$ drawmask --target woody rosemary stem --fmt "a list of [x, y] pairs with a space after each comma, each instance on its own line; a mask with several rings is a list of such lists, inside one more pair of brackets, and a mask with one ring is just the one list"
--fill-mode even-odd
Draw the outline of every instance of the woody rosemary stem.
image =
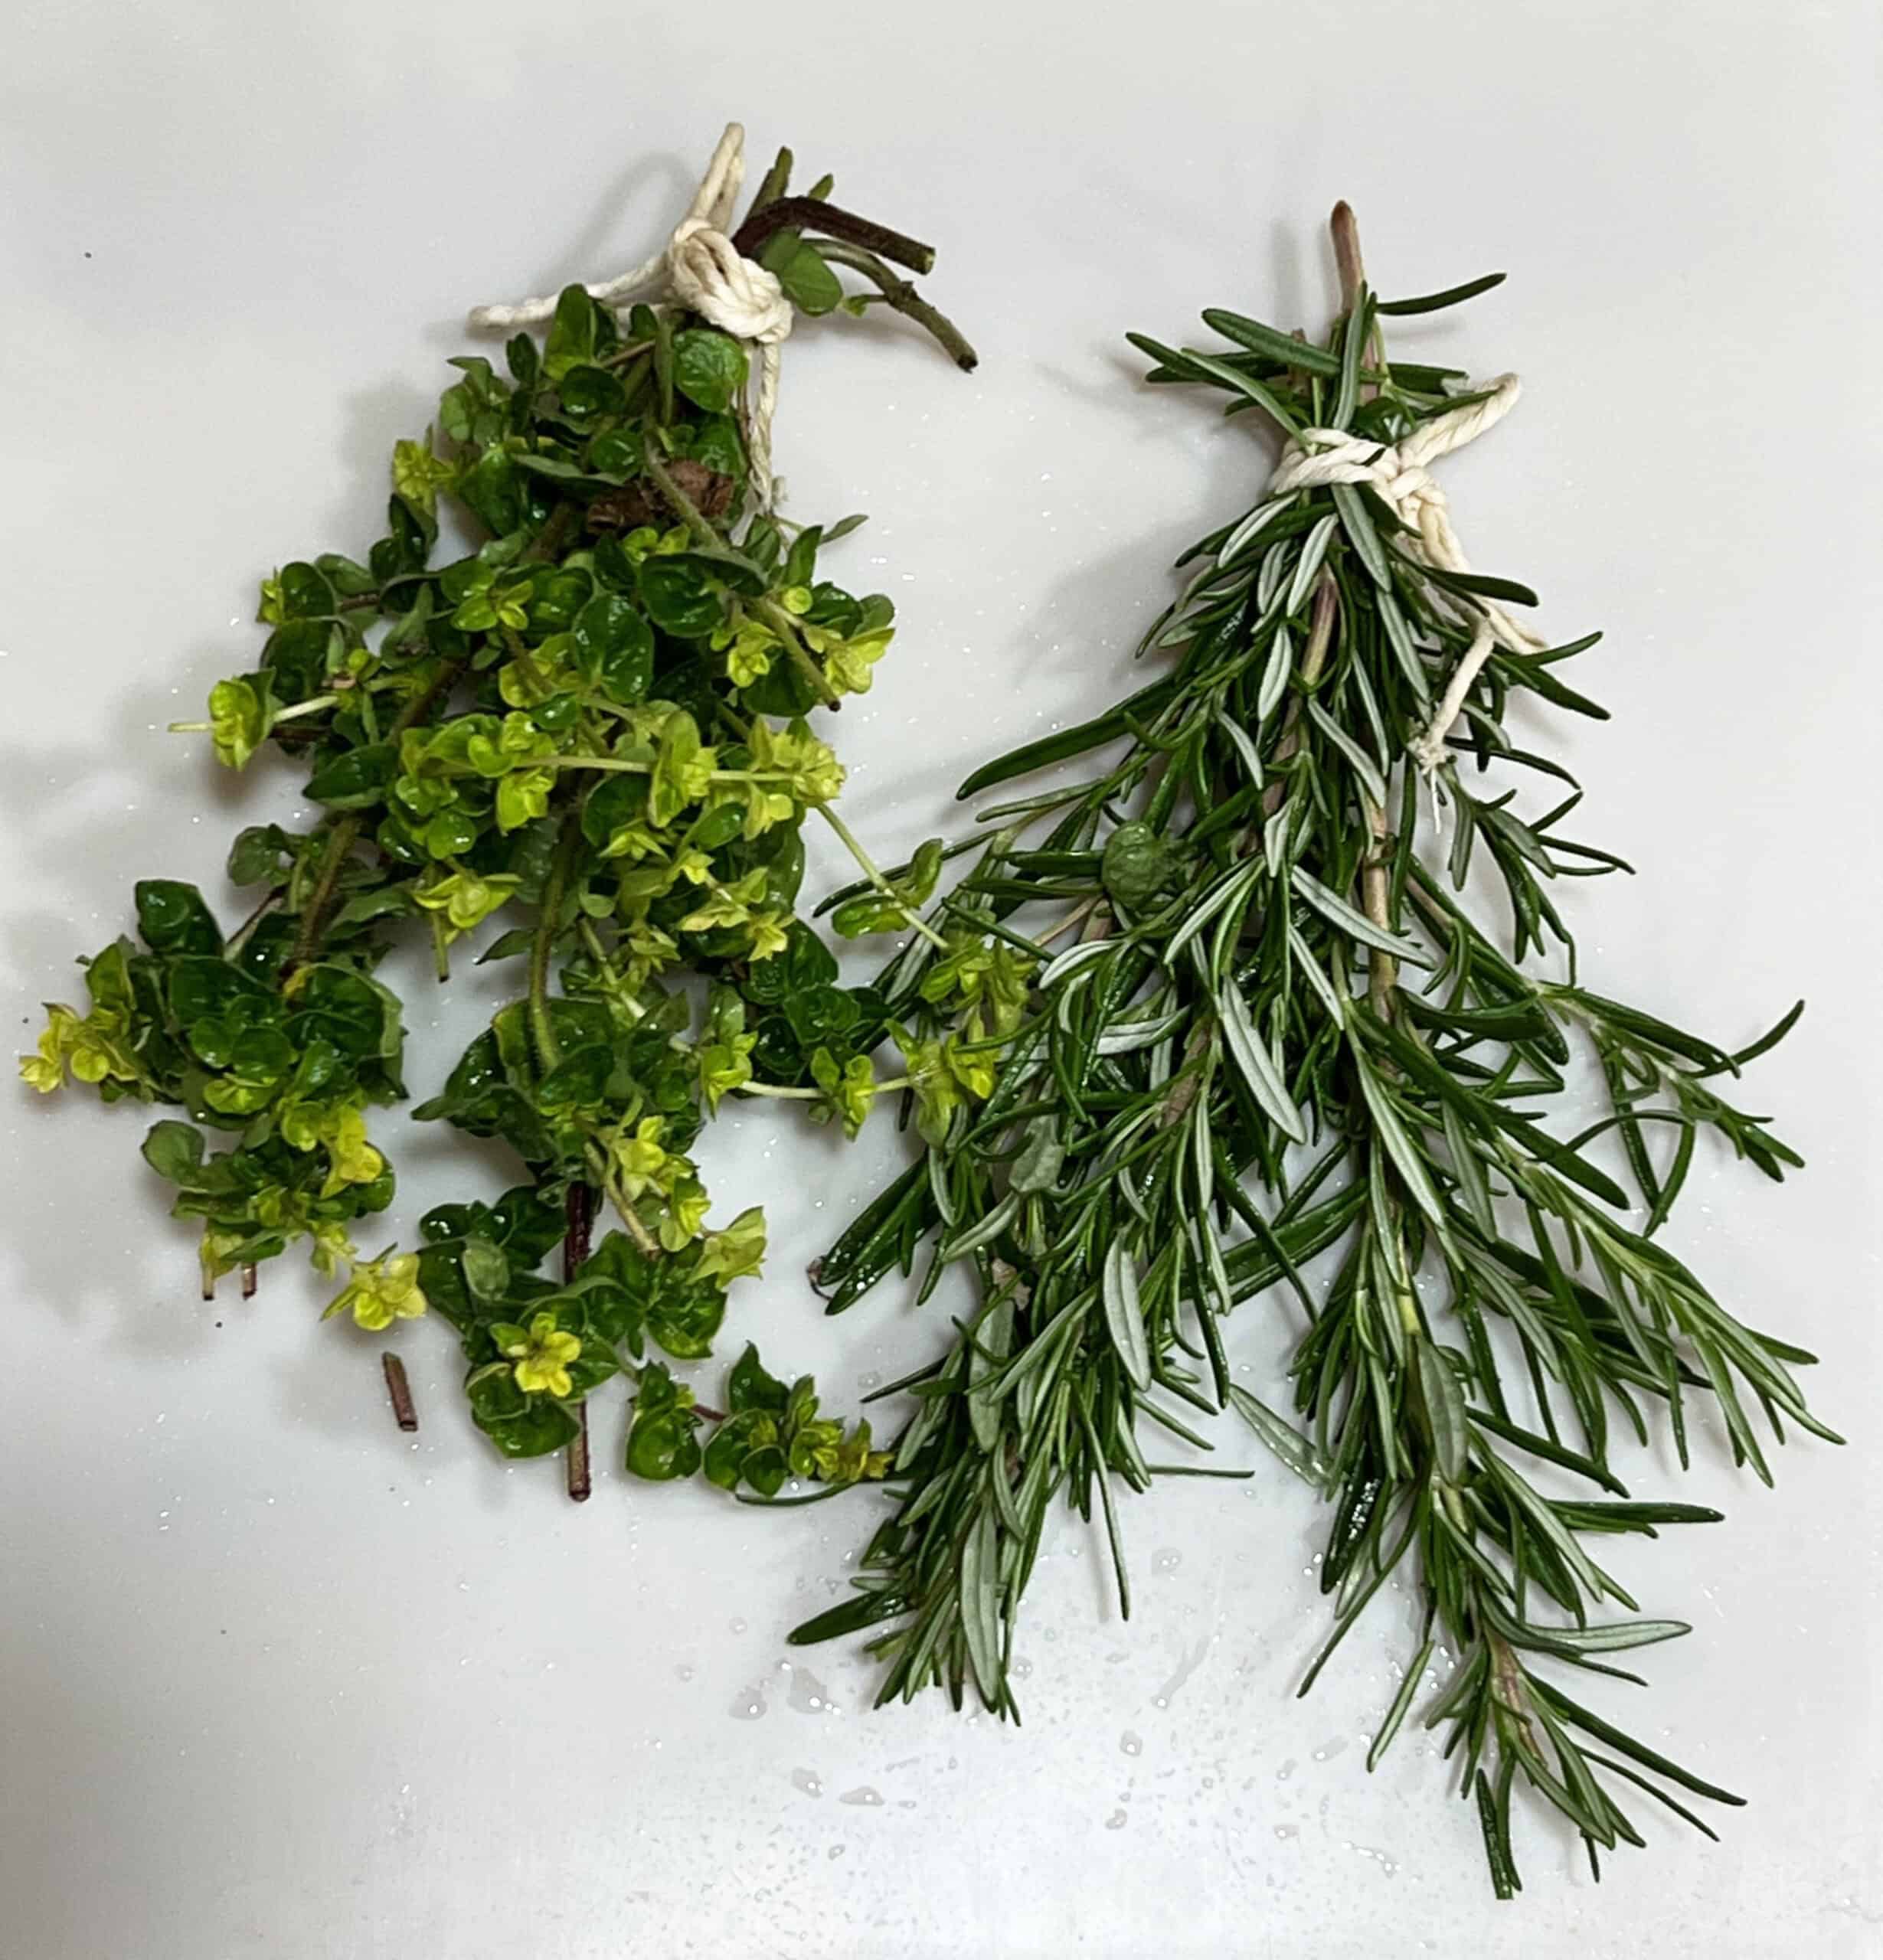
[[[1362, 868], [1362, 904], [1368, 918], [1383, 931], [1391, 931], [1390, 870], [1393, 841], [1384, 810], [1366, 799], [1365, 805], [1370, 835], [1368, 851]], [[1351, 322], [1359, 302], [1364, 283], [1364, 269], [1356, 220], [1351, 207], [1343, 201], [1335, 205], [1330, 223], [1343, 305]], [[1398, 964], [1390, 953], [1375, 947], [1369, 952], [1369, 994], [1375, 1011], [1384, 1019], [1391, 1018]], [[1360, 400], [1371, 400], [1378, 391], [1371, 382], [1364, 382], [1359, 390]], [[1375, 368], [1381, 364], [1377, 344], [1371, 351]]]

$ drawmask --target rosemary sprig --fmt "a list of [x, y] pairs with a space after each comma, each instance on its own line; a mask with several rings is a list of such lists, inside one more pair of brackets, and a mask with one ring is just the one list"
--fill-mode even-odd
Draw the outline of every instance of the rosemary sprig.
[[[1304, 1692], [1391, 1575], [1409, 1573], [1424, 1608], [1417, 1651], [1369, 1762], [1411, 1715], [1443, 1730], [1460, 1793], [1476, 1802], [1499, 1896], [1517, 1889], [1511, 1796], [1526, 1784], [1600, 1851], [1642, 1841], [1629, 1809], [1640, 1791], [1706, 1831], [1675, 1792], [1737, 1802], [1563, 1692], [1561, 1669], [1619, 1674], [1606, 1657], [1687, 1632], [1679, 1622], [1643, 1618], [1595, 1550], [1604, 1537], [1716, 1518], [1697, 1506], [1633, 1501], [1611, 1462], [1610, 1426], [1669, 1426], [1684, 1462], [1695, 1396], [1718, 1410], [1736, 1459], [1769, 1481], [1767, 1440], [1790, 1423], [1827, 1439], [1793, 1377], [1808, 1354], [1743, 1326], [1656, 1237], [1707, 1131], [1774, 1178], [1800, 1160], [1720, 1089], [1790, 1024], [1738, 1054], [1583, 988], [1554, 889], [1620, 861], [1564, 834], [1578, 795], [1559, 763], [1517, 745], [1512, 702], [1600, 715], [1559, 674], [1594, 639], [1536, 652], [1496, 648], [1477, 676], [1435, 786], [1450, 815], [1449, 841], [1424, 811], [1409, 750], [1478, 632], [1484, 602], [1528, 603], [1512, 583], [1440, 571], [1370, 486], [1342, 482], [1265, 498], [1180, 560], [1188, 583], [1145, 641], [1168, 666], [1128, 701], [977, 771], [964, 796], [1110, 748], [1100, 772], [982, 812], [992, 835], [930, 851], [970, 857], [969, 873], [933, 909], [949, 949], [912, 940], [878, 983], [898, 1024], [933, 1037], [973, 1025], [988, 1093], [927, 1132], [930, 1148], [861, 1214], [819, 1270], [837, 1312], [937, 1236], [922, 1296], [951, 1263], [973, 1269], [979, 1299], [945, 1353], [908, 1380], [919, 1406], [894, 1446], [896, 1508], [871, 1539], [857, 1596], [798, 1630], [801, 1642], [874, 1627], [885, 1699], [936, 1684], [1016, 1714], [1009, 1662], [1022, 1600], [1054, 1504], [1103, 1517], [1129, 1612], [1115, 1490], [1149, 1488], [1146, 1424], [1208, 1449], [1198, 1419], [1230, 1406], [1332, 1507], [1322, 1576], [1334, 1619]], [[1381, 317], [1453, 302], [1495, 282], [1382, 306], [1365, 286], [1345, 207], [1335, 224], [1347, 305], [1323, 346], [1224, 312], [1205, 317], [1232, 345], [1207, 354], [1135, 337], [1159, 381], [1218, 387], [1310, 446], [1340, 431], [1385, 448], [1458, 408], [1460, 376], [1385, 357]], [[1237, 1304], [1262, 1295], [1298, 1322], [1293, 1364], [1271, 1406], [1231, 1380], [1221, 1324]], [[1603, 1122], [1568, 1138], [1552, 1128], [1577, 1043], [1593, 1050], [1610, 1106]], [[1008, 1027], [976, 1024], [974, 976], [1016, 956], [1034, 963]], [[1475, 866], [1502, 890], [1508, 946], [1460, 894]], [[1568, 793], [1539, 815], [1516, 806], [1522, 771], [1563, 780]], [[1458, 1659], [1431, 1704], [1418, 1707], [1422, 1672], [1441, 1641]], [[1611, 1131], [1646, 1220], [1595, 1146]], [[1537, 1465], [1584, 1480], [1588, 1497], [1547, 1494]], [[1338, 1247], [1332, 1282], [1309, 1285], [1307, 1262]]]

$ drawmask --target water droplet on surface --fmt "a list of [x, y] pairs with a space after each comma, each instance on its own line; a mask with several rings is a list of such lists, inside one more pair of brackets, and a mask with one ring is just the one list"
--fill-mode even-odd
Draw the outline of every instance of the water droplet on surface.
[[1398, 1860], [1386, 1851], [1347, 1841], [1345, 1847], [1352, 1851], [1362, 1857], [1378, 1863], [1383, 1874], [1388, 1877], [1396, 1875], [1399, 1868]]
[[1154, 1554], [1152, 1563], [1152, 1569], [1159, 1576], [1174, 1574], [1181, 1566], [1183, 1560], [1181, 1552], [1174, 1549], [1165, 1549]]
[[809, 1769], [800, 1768], [793, 1770], [791, 1779], [793, 1786], [806, 1795], [814, 1798], [820, 1797], [824, 1791], [820, 1776]]
[[1116, 1831], [1123, 1828], [1127, 1821], [1127, 1813], [1123, 1808], [1120, 1808], [1114, 1810], [1106, 1820], [1105, 1827], [1107, 1830]]
[[873, 1786], [862, 1785], [843, 1793], [839, 1800], [843, 1804], [854, 1806], [881, 1807], [884, 1801], [880, 1794]]
[[762, 1686], [755, 1685], [742, 1690], [734, 1700], [728, 1712], [734, 1719], [748, 1720], [760, 1719], [767, 1713], [768, 1707]]
[[691, 1664], [681, 1664], [675, 1668], [676, 1677], [682, 1682], [690, 1682], [695, 1677], [696, 1671]]
[[1338, 1736], [1329, 1740], [1313, 1752], [1313, 1759], [1317, 1762], [1328, 1761], [1343, 1753], [1348, 1746], [1348, 1738]]
[[796, 1713], [819, 1714], [835, 1713], [835, 1706], [825, 1684], [805, 1668], [783, 1663], [789, 1669], [788, 1704]]
[[1164, 1684], [1154, 1699], [1156, 1706], [1160, 1710], [1167, 1708], [1177, 1693], [1207, 1658], [1211, 1642], [1206, 1636], [1182, 1662], [1169, 1679]]
[[1023, 1657], [1015, 1659], [1011, 1670], [1015, 1677], [1024, 1680], [1030, 1677], [1033, 1672], [1033, 1664], [1030, 1660]]
[[1277, 1839], [1285, 1841], [1299, 1836], [1299, 1827], [1291, 1824], [1278, 1824], [1273, 1827], [1273, 1834]]
[[1297, 1766], [1296, 1759], [1291, 1758], [1285, 1761], [1277, 1771], [1277, 1781], [1286, 1781], [1291, 1776]]
[[735, 1618], [730, 1622], [730, 1630], [735, 1635], [742, 1634], [747, 1630], [747, 1623], [743, 1618]]
[[834, 1861], [844, 1855], [846, 1847], [843, 1844], [838, 1844], [832, 1846], [829, 1850], [828, 1856], [830, 1860]]
[[1134, 1757], [1142, 1754], [1143, 1746], [1143, 1739], [1133, 1731], [1126, 1730], [1121, 1736], [1120, 1746], [1123, 1753]]

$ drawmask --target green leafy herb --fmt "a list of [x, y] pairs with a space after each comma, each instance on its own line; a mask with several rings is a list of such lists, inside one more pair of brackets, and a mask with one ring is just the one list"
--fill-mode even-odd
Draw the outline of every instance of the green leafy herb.
[[[254, 909], [230, 933], [193, 885], [153, 878], [136, 889], [139, 942], [122, 939], [86, 962], [89, 1007], [54, 1006], [25, 1079], [46, 1092], [71, 1079], [164, 1109], [144, 1153], [201, 1227], [204, 1286], [303, 1242], [338, 1288], [328, 1312], [377, 1331], [434, 1309], [459, 1335], [473, 1418], [504, 1454], [530, 1457], [582, 1445], [584, 1398], [616, 1376], [639, 1381], [627, 1467], [662, 1478], [700, 1467], [691, 1397], [646, 1351], [691, 1363], [709, 1355], [734, 1283], [760, 1271], [767, 1234], [756, 1208], [716, 1223], [691, 1152], [703, 1123], [729, 1093], [799, 1097], [851, 1122], [886, 1014], [870, 990], [849, 988], [796, 910], [811, 812], [855, 844], [832, 808], [844, 771], [807, 717], [864, 687], [893, 637], [893, 606], [823, 577], [822, 549], [857, 522], [805, 528], [759, 508], [747, 482], [745, 346], [676, 304], [615, 313], [572, 286], [541, 338], [512, 338], [502, 364], [464, 356], [424, 437], [394, 446], [384, 531], [361, 566], [329, 554], [286, 564], [263, 583], [259, 616], [270, 631], [254, 671], [217, 684], [201, 729], [237, 769], [270, 742], [302, 766], [322, 820], [303, 835], [268, 824], [240, 833], [228, 865]], [[403, 1097], [401, 1003], [374, 975], [407, 921], [430, 935], [441, 982], [458, 939], [489, 930], [491, 956], [528, 953], [521, 987], [415, 1114], [507, 1145], [523, 1179], [496, 1204], [446, 1204], [427, 1214], [417, 1251], [362, 1251], [361, 1227], [392, 1201], [394, 1175], [368, 1119]], [[865, 1428], [846, 1437], [801, 1382], [773, 1408], [754, 1357], [708, 1465], [716, 1481], [773, 1494], [787, 1475], [850, 1482], [881, 1469]], [[834, 208], [787, 199], [788, 155], [768, 177], [747, 220], [791, 253], [793, 287], [827, 311], [842, 294], [814, 238], [915, 263], [927, 250]], [[873, 929], [927, 901], [935, 874], [884, 881], [858, 848]], [[908, 302], [954, 358], [973, 356], [942, 315]], [[588, 1255], [598, 1197], [620, 1224]], [[455, 557], [440, 549], [447, 521], [472, 547]], [[700, 1024], [683, 983], [702, 978], [708, 1001]], [[561, 1278], [541, 1270], [560, 1243]]]
[[[1583, 987], [1555, 892], [1620, 861], [1565, 834], [1575, 795], [1534, 815], [1517, 804], [1512, 772], [1566, 773], [1513, 741], [1512, 705], [1600, 712], [1558, 676], [1589, 640], [1538, 654], [1496, 650], [1474, 679], [1435, 785], [1449, 808], [1449, 838], [1424, 815], [1408, 750], [1476, 634], [1482, 596], [1528, 597], [1510, 583], [1434, 573], [1413, 534], [1353, 483], [1270, 495], [1185, 554], [1185, 590], [1145, 639], [1167, 670], [1120, 707], [982, 767], [963, 795], [1087, 757], [1086, 773], [983, 813], [997, 827], [942, 851], [970, 865], [930, 913], [943, 943], [912, 939], [875, 985], [906, 1055], [971, 1055], [976, 1073], [925, 1107], [926, 1156], [868, 1206], [818, 1269], [835, 1313], [934, 1243], [921, 1297], [951, 1262], [971, 1272], [979, 1296], [949, 1346], [912, 1377], [920, 1401], [892, 1446], [894, 1510], [869, 1540], [855, 1599], [799, 1630], [801, 1641], [868, 1630], [888, 1699], [934, 1684], [1016, 1713], [1008, 1657], [1048, 1514], [1061, 1500], [1105, 1524], [1129, 1612], [1116, 1488], [1146, 1488], [1146, 1423], [1209, 1449], [1196, 1420], [1227, 1405], [1330, 1506], [1321, 1579], [1333, 1624], [1304, 1690], [1389, 1578], [1402, 1577], [1422, 1608], [1414, 1652], [1371, 1761], [1411, 1715], [1442, 1731], [1460, 1791], [1475, 1798], [1499, 1896], [1518, 1886], [1511, 1810], [1520, 1782], [1568, 1819], [1590, 1855], [1643, 1840], [1630, 1811], [1643, 1790], [1704, 1830], [1672, 1791], [1737, 1802], [1563, 1692], [1564, 1670], [1616, 1672], [1601, 1656], [1684, 1634], [1680, 1622], [1646, 1619], [1598, 1553], [1603, 1537], [1716, 1517], [1693, 1507], [1632, 1502], [1610, 1459], [1610, 1431], [1666, 1427], [1684, 1461], [1695, 1401], [1711, 1405], [1738, 1462], [1768, 1478], [1768, 1449], [1789, 1426], [1826, 1438], [1794, 1377], [1809, 1355], [1741, 1324], [1656, 1236], [1707, 1133], [1774, 1178], [1800, 1161], [1731, 1086], [1796, 1015], [1739, 1054]], [[1388, 362], [1345, 210], [1335, 215], [1348, 306], [1324, 347], [1223, 312], [1205, 316], [1233, 345], [1211, 355], [1134, 337], [1161, 382], [1215, 387], [1310, 443], [1335, 430], [1384, 449], [1457, 406], [1441, 372]], [[1229, 1378], [1224, 1327], [1232, 1308], [1257, 1297], [1296, 1319], [1293, 1364], [1264, 1401]], [[1577, 1050], [1595, 1061], [1610, 1113], [1577, 1136], [1552, 1127]], [[1502, 899], [1501, 921], [1461, 894], [1475, 866]], [[1593, 1484], [1602, 1495], [1558, 1496], [1537, 1465]], [[1423, 1673], [1440, 1642], [1455, 1659], [1435, 1693]], [[1482, 282], [1389, 310], [1421, 311], [1484, 289]]]

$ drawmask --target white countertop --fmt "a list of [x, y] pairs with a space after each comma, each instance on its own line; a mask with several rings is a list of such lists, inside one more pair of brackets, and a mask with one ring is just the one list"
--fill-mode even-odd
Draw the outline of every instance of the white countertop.
[[[574, 1960], [629, 1954], [1665, 1957], [1883, 1952], [1877, 821], [1878, 28], [1866, 4], [950, 5], [660, 8], [18, 0], [0, 24], [0, 975], [21, 1041], [129, 917], [132, 880], [194, 875], [225, 899], [220, 867], [241, 822], [297, 807], [286, 773], [218, 781], [198, 745], [162, 732], [251, 662], [257, 577], [373, 536], [392, 442], [423, 426], [467, 303], [600, 275], [642, 255], [675, 216], [722, 121], [941, 250], [927, 284], [980, 345], [971, 380], [893, 321], [803, 322], [787, 348], [776, 439], [793, 509], [873, 514], [842, 551], [858, 584], [896, 599], [903, 629], [874, 692], [843, 714], [850, 822], [888, 852], [935, 828], [954, 780], [995, 750], [1107, 703], [1192, 536], [1242, 508], [1265, 465], [1252, 430], [1136, 381], [1127, 328], [1176, 339], [1198, 309], [1322, 325], [1332, 299], [1321, 225], [1336, 196], [1355, 204], [1382, 287], [1421, 292], [1505, 268], [1509, 283], [1461, 312], [1407, 324], [1396, 341], [1482, 372], [1520, 370], [1526, 398], [1496, 436], [1443, 466], [1462, 535], [1482, 566], [1534, 583], [1563, 637], [1607, 629], [1577, 678], [1616, 710], [1612, 723], [1550, 731], [1589, 789], [1583, 830], [1640, 867], [1571, 894], [1591, 984], [1745, 1040], [1802, 992], [1811, 1004], [1795, 1036], [1757, 1067], [1754, 1106], [1776, 1112], [1811, 1168], [1784, 1189], [1708, 1157], [1670, 1240], [1754, 1323], [1818, 1349], [1821, 1412], [1854, 1441], [1787, 1449], [1777, 1489], [1733, 1481], [1711, 1440], [1684, 1484], [1646, 1464], [1639, 1491], [1724, 1501], [1726, 1524], [1630, 1547], [1615, 1562], [1693, 1638], [1649, 1655], [1629, 1717], [1751, 1806], [1720, 1818], [1718, 1846], [1652, 1820], [1648, 1854], [1620, 1855], [1598, 1890], [1566, 1834], [1534, 1817], [1520, 1845], [1527, 1890], [1492, 1902], [1466, 1807], [1443, 1802], [1441, 1769], [1405, 1740], [1366, 1776], [1366, 1740], [1393, 1691], [1404, 1598], [1388, 1602], [1304, 1703], [1291, 1697], [1325, 1623], [1309, 1497], [1250, 1440], [1247, 1485], [1171, 1485], [1126, 1509], [1141, 1604], [1116, 1622], [1101, 1544], [1069, 1517], [1051, 1534], [1021, 1644], [1026, 1727], [953, 1714], [940, 1700], [871, 1714], [870, 1674], [852, 1651], [788, 1654], [782, 1635], [828, 1602], [871, 1500], [765, 1517], [715, 1493], [629, 1485], [597, 1422], [598, 1490], [568, 1504], [552, 1464], [507, 1471], [469, 1428], [441, 1325], [401, 1329], [423, 1419], [402, 1437], [381, 1391], [374, 1342], [315, 1321], [315, 1285], [284, 1259], [250, 1305], [195, 1298], [190, 1239], [137, 1158], [136, 1112], [3, 1095], [8, 1419], [0, 1426], [0, 1944], [9, 1960]], [[894, 1288], [826, 1322], [795, 1277], [888, 1160], [759, 1109], [710, 1133], [718, 1192], [766, 1200], [776, 1247], [767, 1280], [736, 1293], [728, 1341], [754, 1334], [846, 1403], [939, 1338]], [[499, 1186], [394, 1116], [407, 1239], [425, 1204]], [[489, 1003], [456, 986], [440, 1013], [415, 964], [412, 1077], [435, 1080]], [[1246, 1308], [1235, 1357], [1257, 1382], [1276, 1331]]]

